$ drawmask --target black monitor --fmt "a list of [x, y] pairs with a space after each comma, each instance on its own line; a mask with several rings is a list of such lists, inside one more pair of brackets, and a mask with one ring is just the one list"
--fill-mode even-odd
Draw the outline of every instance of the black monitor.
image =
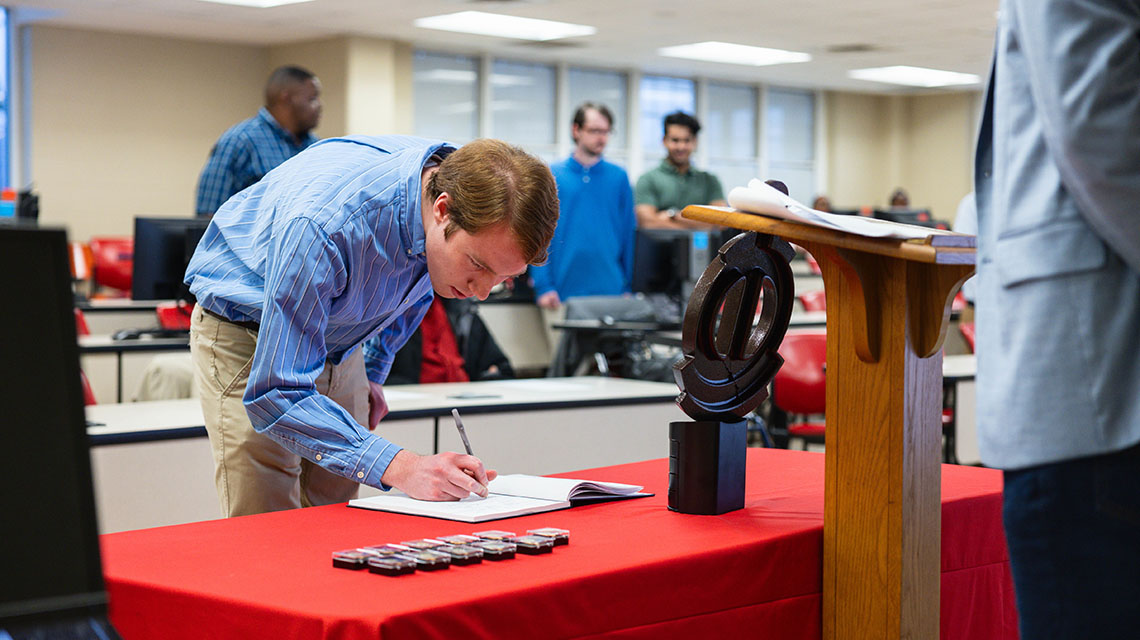
[[137, 217], [135, 221], [132, 287], [132, 300], [192, 300], [191, 295], [183, 282], [187, 265], [197, 244], [209, 223], [207, 218]]
[[95, 615], [105, 610], [106, 600], [102, 575], [73, 306], [66, 234], [62, 229], [0, 228], [0, 298], [7, 302], [0, 305], [0, 363], [0, 403], [4, 412], [0, 433], [10, 454], [0, 468], [0, 564], [4, 578], [0, 581], [0, 630], [31, 621], [74, 615]]
[[882, 210], [878, 209], [874, 210], [874, 217], [880, 219], [894, 222], [921, 226], [933, 228], [947, 228], [947, 226], [943, 221], [935, 220], [931, 214], [930, 209], [908, 209], [892, 208]]
[[632, 287], [633, 292], [652, 294], [664, 294], [683, 300], [687, 298], [692, 285], [701, 275], [723, 244], [741, 231], [718, 227], [710, 231], [674, 229], [638, 229], [636, 233]]

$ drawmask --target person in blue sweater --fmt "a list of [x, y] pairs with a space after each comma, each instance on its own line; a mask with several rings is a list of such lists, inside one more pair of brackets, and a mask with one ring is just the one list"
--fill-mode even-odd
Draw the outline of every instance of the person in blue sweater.
[[604, 105], [587, 102], [576, 109], [572, 127], [575, 149], [569, 158], [550, 167], [557, 183], [560, 206], [560, 215], [546, 265], [531, 267], [537, 304], [544, 309], [553, 310], [560, 308], [563, 301], [577, 296], [618, 295], [630, 292], [633, 263], [634, 238], [636, 226], [631, 185], [625, 170], [601, 158], [613, 126], [613, 115]]

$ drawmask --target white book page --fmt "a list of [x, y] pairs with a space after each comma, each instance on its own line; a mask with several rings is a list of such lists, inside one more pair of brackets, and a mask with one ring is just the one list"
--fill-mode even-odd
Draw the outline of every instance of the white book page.
[[541, 512], [566, 505], [565, 501], [554, 501], [516, 496], [492, 494], [487, 499], [473, 496], [457, 501], [442, 502], [418, 500], [394, 490], [387, 494], [349, 501], [350, 506], [415, 515], [420, 515], [474, 522], [513, 515]]
[[566, 501], [578, 495], [595, 495], [599, 494], [626, 495], [635, 493], [641, 490], [640, 486], [562, 478], [542, 477], [523, 474], [500, 475], [488, 485], [489, 491], [495, 494], [502, 494], [516, 496], [526, 496], [558, 501]]

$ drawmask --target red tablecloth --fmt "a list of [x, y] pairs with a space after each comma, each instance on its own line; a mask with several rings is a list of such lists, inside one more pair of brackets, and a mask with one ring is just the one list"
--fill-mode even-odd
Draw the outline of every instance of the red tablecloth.
[[[667, 511], [667, 460], [657, 460], [578, 472], [566, 476], [645, 485], [657, 497], [593, 505], [480, 525], [352, 509], [339, 505], [106, 535], [101, 541], [114, 623], [126, 638], [453, 638], [710, 637], [819, 638], [824, 461], [822, 454], [753, 448], [749, 451], [747, 508], [720, 516], [691, 516]], [[943, 466], [941, 625], [943, 638], [1016, 638], [1016, 616], [1000, 517], [1001, 475], [989, 469]], [[394, 578], [332, 568], [330, 552], [351, 547], [491, 529], [523, 530], [544, 526], [570, 529], [572, 542], [550, 554]]]

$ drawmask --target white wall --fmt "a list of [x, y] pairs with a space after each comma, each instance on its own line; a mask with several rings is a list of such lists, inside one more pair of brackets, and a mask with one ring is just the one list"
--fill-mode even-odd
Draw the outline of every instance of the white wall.
[[[44, 26], [32, 29], [32, 170], [36, 189], [41, 193], [42, 221], [69, 227], [73, 239], [130, 233], [135, 215], [191, 215], [198, 175], [216, 138], [224, 129], [253, 114], [262, 102], [262, 86], [271, 68], [289, 62], [311, 68], [322, 79], [324, 114], [316, 133], [322, 137], [356, 133], [409, 133], [412, 129], [412, 48], [406, 44], [354, 36], [263, 47]], [[938, 218], [952, 219], [959, 198], [969, 191], [978, 95], [975, 91], [917, 96], [892, 96], [827, 92], [824, 111], [826, 192], [835, 206], [883, 206], [893, 187], [907, 187], [915, 206], [930, 206]]]
[[223, 130], [254, 113], [261, 104], [268, 61], [264, 48], [51, 27], [34, 27], [32, 35], [32, 179], [41, 196], [41, 223], [68, 226], [71, 239], [84, 241], [93, 235], [131, 234], [135, 215], [193, 215], [197, 177], [215, 140]]
[[912, 207], [929, 207], [937, 218], [952, 221], [961, 198], [972, 190], [973, 151], [975, 143], [978, 101], [978, 92], [959, 92], [912, 96], [892, 96], [828, 92], [825, 108], [828, 192], [833, 206], [844, 208], [866, 205], [884, 207], [893, 188], [902, 187], [909, 193]]

